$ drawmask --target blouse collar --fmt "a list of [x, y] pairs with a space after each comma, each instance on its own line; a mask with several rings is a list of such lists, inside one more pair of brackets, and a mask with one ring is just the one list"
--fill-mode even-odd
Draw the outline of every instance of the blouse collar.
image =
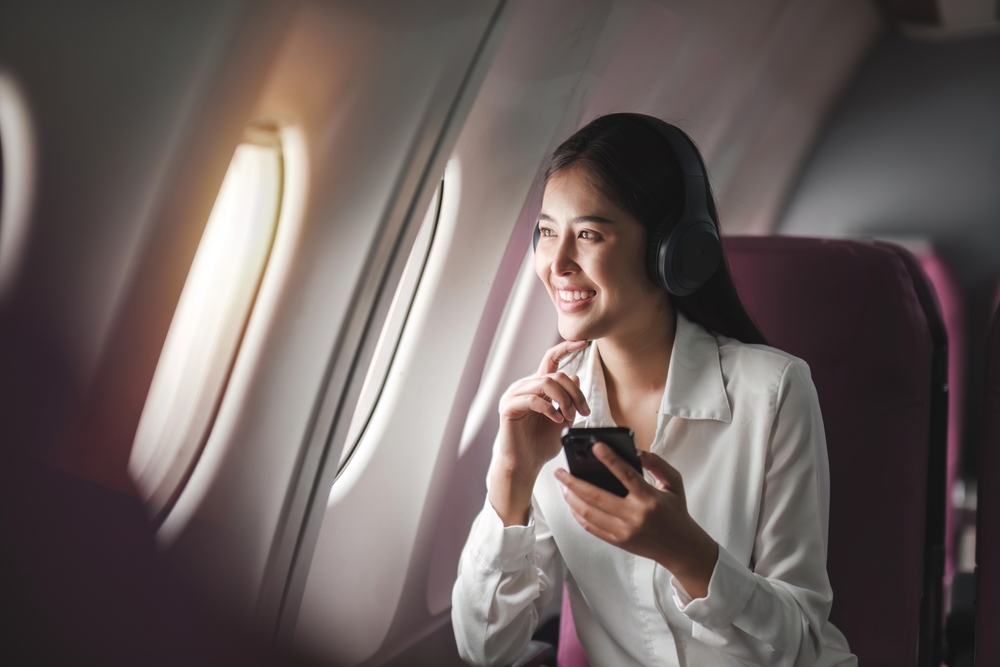
[[713, 420], [731, 423], [732, 417], [723, 376], [718, 342], [715, 336], [700, 325], [691, 321], [681, 312], [677, 311], [675, 339], [669, 365], [665, 391], [661, 408], [661, 412], [685, 419]]
[[[660, 420], [666, 415], [693, 420], [713, 420], [729, 423], [733, 420], [725, 387], [717, 339], [702, 326], [689, 320], [682, 312], [676, 310], [676, 329], [665, 388], [660, 407]], [[587, 348], [587, 358], [581, 368], [581, 384], [587, 388], [587, 397], [592, 413], [585, 421], [591, 427], [610, 426], [614, 424], [610, 414], [603, 368], [597, 346], [592, 344]]]

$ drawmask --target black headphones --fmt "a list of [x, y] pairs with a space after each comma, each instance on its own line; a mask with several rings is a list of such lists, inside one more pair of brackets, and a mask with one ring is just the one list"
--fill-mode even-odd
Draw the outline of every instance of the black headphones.
[[[676, 224], [667, 232], [667, 220], [655, 226], [650, 235], [647, 248], [647, 270], [654, 283], [678, 296], [686, 296], [698, 289], [715, 273], [722, 258], [722, 252], [717, 230], [709, 214], [707, 202], [708, 188], [707, 177], [689, 137], [677, 127], [655, 117], [633, 113], [620, 113], [613, 115], [626, 117], [654, 131], [666, 141], [679, 162], [684, 178], [685, 189], [684, 208]], [[533, 239], [533, 248], [537, 248], [541, 232], [536, 222]]]

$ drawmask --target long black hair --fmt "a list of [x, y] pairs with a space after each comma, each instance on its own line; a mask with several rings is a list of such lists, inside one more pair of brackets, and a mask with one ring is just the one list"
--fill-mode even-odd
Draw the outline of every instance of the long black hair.
[[[551, 157], [545, 175], [546, 183], [553, 174], [574, 165], [583, 167], [595, 186], [613, 203], [636, 218], [650, 232], [663, 221], [670, 227], [677, 222], [683, 210], [684, 182], [679, 161], [666, 141], [652, 129], [624, 114], [610, 114], [596, 119], [579, 130], [557, 148]], [[766, 344], [765, 338], [741, 302], [723, 252], [723, 259], [713, 276], [692, 294], [685, 296], [670, 295], [674, 306], [690, 319], [710, 330], [746, 343]], [[713, 222], [719, 230], [717, 208], [706, 178], [708, 209]], [[695, 147], [695, 151], [704, 168], [703, 159]]]

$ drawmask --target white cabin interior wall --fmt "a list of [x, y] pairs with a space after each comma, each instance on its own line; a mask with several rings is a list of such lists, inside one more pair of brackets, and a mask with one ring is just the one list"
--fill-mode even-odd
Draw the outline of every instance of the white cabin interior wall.
[[251, 108], [288, 5], [265, 0], [244, 2], [214, 1], [87, 6], [71, 2], [4, 3], [0, 9], [0, 63], [21, 82], [32, 117], [38, 149], [36, 193], [28, 242], [7, 304], [10, 317], [52, 344], [51, 354], [64, 358], [74, 370], [75, 409], [49, 416], [66, 427], [54, 458], [63, 469], [114, 489], [134, 494], [126, 464], [148, 386], [188, 269], [233, 151], [242, 134]]
[[[196, 125], [205, 123], [213, 100], [211, 87], [232, 88], [232, 82], [217, 81], [249, 18], [262, 11], [263, 2], [241, 3], [225, 0], [100, 5], [42, 0], [35, 2], [6, 2], [0, 8], [0, 63], [21, 83], [36, 126], [38, 176], [31, 235], [17, 281], [17, 306], [59, 340], [85, 385], [91, 380], [110, 336], [110, 331], [154, 229], [177, 164]], [[221, 147], [216, 191], [236, 142]]]
[[639, 111], [675, 122], [692, 136], [705, 156], [725, 233], [770, 233], [787, 187], [827, 113], [877, 36], [881, 26], [876, 10], [868, 0], [818, 0], [810, 2], [710, 0], [696, 3], [647, 0], [641, 4], [581, 118], [581, 125], [599, 115], [619, 111]]
[[[427, 584], [439, 516], [467, 414], [507, 294], [523, 258], [530, 232], [529, 219], [521, 215], [544, 157], [551, 147], [610, 9], [610, 2], [561, 1], [512, 3], [503, 42], [465, 124], [444, 177], [444, 193], [436, 237], [385, 387], [362, 441], [323, 501], [324, 518], [309, 568], [297, 619], [283, 617], [283, 623], [294, 621], [295, 643], [301, 649], [349, 664], [383, 660], [448, 621], [448, 609], [429, 612]], [[503, 298], [490, 300], [494, 280], [504, 284]], [[516, 246], [510, 241], [517, 222], [524, 217]], [[455, 500], [482, 504], [478, 489], [472, 497]]]

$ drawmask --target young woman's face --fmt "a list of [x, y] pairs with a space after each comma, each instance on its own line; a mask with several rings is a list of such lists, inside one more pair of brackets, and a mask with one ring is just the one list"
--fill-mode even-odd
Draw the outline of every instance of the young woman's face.
[[627, 339], [641, 336], [671, 307], [667, 293], [652, 283], [645, 268], [646, 232], [640, 222], [608, 200], [593, 186], [583, 167], [570, 166], [553, 174], [546, 185], [539, 220], [541, 233], [534, 257], [536, 273], [545, 285], [557, 310], [559, 332], [566, 340], [593, 340], [612, 336]]

